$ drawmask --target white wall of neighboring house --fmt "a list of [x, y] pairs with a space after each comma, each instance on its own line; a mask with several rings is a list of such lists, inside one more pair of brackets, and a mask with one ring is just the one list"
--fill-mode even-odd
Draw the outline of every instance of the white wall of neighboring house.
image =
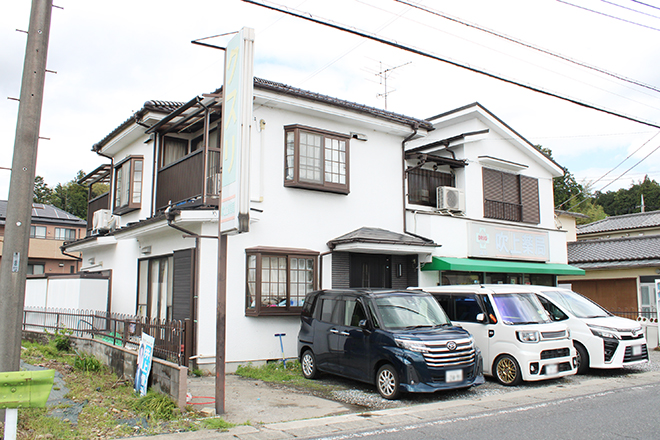
[[59, 277], [50, 278], [35, 278], [26, 280], [26, 292], [24, 306], [26, 307], [85, 310], [106, 311], [108, 299], [108, 279], [94, 279]]

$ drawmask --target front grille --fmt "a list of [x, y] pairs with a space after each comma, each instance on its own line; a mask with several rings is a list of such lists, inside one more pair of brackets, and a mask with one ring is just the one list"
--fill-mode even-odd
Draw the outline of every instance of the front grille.
[[568, 348], [563, 348], [559, 349], [547, 350], [542, 351], [540, 357], [542, 360], [547, 359], [551, 359], [555, 358], [566, 357], [570, 355], [570, 349]]
[[621, 335], [621, 339], [624, 340], [633, 340], [640, 339], [644, 337], [644, 333], [643, 332], [636, 336], [630, 335]]
[[429, 341], [425, 342], [428, 352], [424, 354], [424, 358], [429, 368], [443, 368], [464, 366], [473, 364], [475, 360], [476, 352], [474, 344], [470, 339], [461, 339], [452, 341], [456, 343], [456, 349], [452, 351], [447, 348], [448, 341]]
[[633, 357], [632, 350], [632, 346], [630, 346], [626, 347], [624, 358], [624, 363], [628, 362], [632, 362], [644, 360], [648, 360], [648, 358], [647, 345], [645, 344], [643, 345], [642, 346], [642, 351], [640, 355], [634, 356]]
[[559, 339], [563, 339], [567, 337], [566, 333], [567, 332], [563, 330], [561, 331], [541, 332], [541, 335], [542, 339], [546, 340]]
[[605, 362], [611, 362], [619, 343], [616, 340], [612, 339], [606, 339], [603, 341], [604, 345], [604, 358]]

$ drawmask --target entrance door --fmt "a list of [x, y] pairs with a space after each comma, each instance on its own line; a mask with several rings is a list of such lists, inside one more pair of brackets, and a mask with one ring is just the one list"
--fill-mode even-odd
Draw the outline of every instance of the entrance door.
[[350, 257], [349, 282], [351, 288], [391, 288], [391, 265], [390, 256], [385, 255], [352, 253]]

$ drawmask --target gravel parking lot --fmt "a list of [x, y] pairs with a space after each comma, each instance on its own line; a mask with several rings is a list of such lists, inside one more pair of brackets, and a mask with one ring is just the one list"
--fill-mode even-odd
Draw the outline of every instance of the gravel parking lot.
[[590, 370], [588, 374], [569, 376], [560, 379], [534, 382], [525, 382], [519, 386], [509, 387], [502, 386], [492, 378], [486, 376], [486, 382], [482, 385], [465, 390], [451, 391], [443, 391], [432, 394], [411, 394], [403, 395], [401, 399], [396, 401], [389, 401], [381, 397], [373, 386], [324, 374], [319, 380], [326, 384], [337, 388], [332, 394], [332, 398], [337, 401], [369, 410], [375, 410], [392, 408], [450, 400], [459, 398], [463, 399], [478, 398], [505, 393], [526, 387], [541, 388], [551, 385], [561, 384], [567, 386], [595, 377], [616, 379], [643, 372], [660, 370], [660, 350], [649, 350], [649, 356], [650, 362], [643, 364], [615, 370]]

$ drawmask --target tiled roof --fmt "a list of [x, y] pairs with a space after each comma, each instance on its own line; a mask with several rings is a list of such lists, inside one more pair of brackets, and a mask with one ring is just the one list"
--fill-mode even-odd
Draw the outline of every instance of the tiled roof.
[[583, 264], [589, 264], [593, 267], [597, 263], [605, 264], [606, 263], [610, 265], [623, 263], [640, 265], [648, 263], [651, 260], [660, 260], [660, 235], [651, 235], [647, 236], [627, 237], [620, 238], [591, 240], [582, 240], [575, 242], [571, 242], [567, 244], [568, 256], [568, 263], [584, 269]]
[[[68, 224], [74, 226], [86, 226], [87, 222], [79, 218], [54, 206], [36, 203], [33, 203], [31, 217], [32, 217], [32, 221], [40, 223], [47, 223]], [[5, 224], [8, 201], [4, 200], [0, 200], [0, 224]]]
[[432, 240], [426, 239], [421, 237], [398, 233], [379, 228], [363, 227], [331, 240], [327, 244], [330, 249], [334, 249], [337, 245], [349, 243], [367, 243], [390, 244], [416, 246], [437, 246]]
[[584, 225], [578, 227], [577, 235], [635, 229], [655, 227], [660, 227], [660, 211], [650, 211], [652, 212], [630, 214], [617, 216], [612, 216], [599, 221]]
[[341, 99], [293, 87], [288, 85], [259, 78], [254, 78], [254, 87], [269, 90], [279, 93], [293, 95], [300, 98], [328, 104], [351, 110], [367, 113], [375, 117], [398, 123], [410, 125], [415, 125], [427, 130], [433, 130], [433, 126], [429, 121], [421, 119], [410, 117], [378, 108], [372, 107]]
[[[410, 117], [396, 113], [321, 94], [297, 88], [285, 84], [254, 77], [254, 87], [294, 96], [299, 98], [327, 104], [369, 114], [374, 117], [387, 120], [393, 122], [418, 126], [423, 129], [429, 130], [433, 130], [433, 125], [427, 120]], [[110, 140], [120, 132], [143, 117], [149, 111], [161, 113], [169, 113], [186, 104], [181, 102], [151, 100], [144, 103], [143, 108], [136, 112], [101, 140], [95, 144], [91, 150], [98, 151]], [[221, 93], [222, 87], [214, 91], [214, 94]]]

